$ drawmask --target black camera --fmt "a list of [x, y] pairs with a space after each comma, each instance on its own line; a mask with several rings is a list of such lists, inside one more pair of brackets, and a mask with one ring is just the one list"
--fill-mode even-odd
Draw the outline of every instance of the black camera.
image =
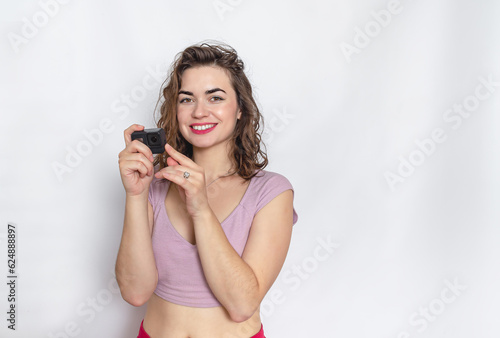
[[151, 129], [145, 129], [141, 131], [134, 131], [131, 135], [132, 141], [138, 139], [150, 148], [153, 154], [159, 154], [165, 152], [166, 136], [164, 129], [160, 128], [153, 128]]

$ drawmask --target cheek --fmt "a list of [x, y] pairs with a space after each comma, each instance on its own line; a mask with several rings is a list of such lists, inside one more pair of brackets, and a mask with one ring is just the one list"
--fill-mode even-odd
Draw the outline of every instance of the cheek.
[[176, 118], [177, 116], [177, 121], [181, 123], [187, 120], [187, 118], [186, 109], [178, 108], [177, 111]]
[[237, 115], [238, 109], [236, 105], [230, 105], [232, 106], [227, 106], [220, 109], [215, 112], [214, 113], [219, 117], [221, 117], [221, 119], [235, 119], [239, 116]]

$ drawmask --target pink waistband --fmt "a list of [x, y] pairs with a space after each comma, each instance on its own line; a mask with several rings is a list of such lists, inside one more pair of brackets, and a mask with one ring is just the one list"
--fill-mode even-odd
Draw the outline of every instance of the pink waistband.
[[[136, 337], [139, 338], [151, 338], [148, 334], [144, 329], [143, 325], [143, 321], [142, 320], [138, 336]], [[263, 326], [261, 323], [261, 328], [259, 332], [250, 338], [266, 338], [264, 335]]]
[[144, 330], [143, 323], [144, 319], [141, 323], [140, 329], [137, 338], [150, 338], [150, 337], [146, 331]]

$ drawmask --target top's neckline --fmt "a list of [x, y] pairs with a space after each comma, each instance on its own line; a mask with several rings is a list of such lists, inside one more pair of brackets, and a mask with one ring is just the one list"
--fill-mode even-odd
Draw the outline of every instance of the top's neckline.
[[[166, 217], [168, 224], [177, 236], [184, 242], [188, 244], [192, 247], [196, 247], [197, 245], [190, 242], [181, 235], [173, 225], [168, 215], [165, 204], [165, 200], [169, 190], [171, 181], [165, 179], [166, 183], [166, 187], [164, 195], [162, 199], [161, 207]], [[243, 196], [238, 204], [224, 220], [220, 222], [221, 226], [224, 226], [224, 223], [230, 219], [242, 205], [245, 201], [252, 185], [256, 175], [250, 179], [250, 182]]]

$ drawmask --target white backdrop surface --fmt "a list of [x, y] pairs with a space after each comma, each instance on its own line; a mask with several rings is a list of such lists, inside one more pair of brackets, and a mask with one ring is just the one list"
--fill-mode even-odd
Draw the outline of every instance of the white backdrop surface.
[[[136, 337], [146, 307], [134, 308], [120, 298], [113, 272], [123, 224], [124, 192], [118, 169], [117, 155], [124, 147], [123, 130], [134, 122], [153, 127], [153, 113], [161, 84], [176, 53], [190, 45], [210, 38], [232, 44], [244, 61], [266, 124], [264, 136], [271, 164], [266, 169], [284, 174], [295, 188], [294, 204], [299, 216], [288, 257], [280, 275], [261, 306], [266, 337], [412, 338], [416, 337], [491, 338], [499, 336], [500, 294], [500, 209], [500, 118], [500, 1], [429, 1], [260, 1], [228, 0], [170, 2], [28, 0], [2, 3], [0, 14], [0, 107], [1, 111], [0, 242], [0, 337]], [[15, 301], [9, 301], [8, 223], [16, 225]], [[9, 308], [15, 304], [15, 330], [9, 329]]]

